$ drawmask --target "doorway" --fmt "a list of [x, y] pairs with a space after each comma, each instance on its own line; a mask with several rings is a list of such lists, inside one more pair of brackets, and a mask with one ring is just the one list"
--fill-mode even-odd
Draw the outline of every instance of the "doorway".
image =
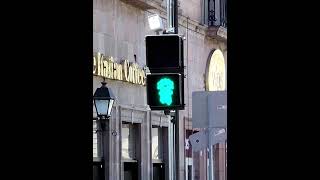
[[124, 162], [124, 180], [138, 180], [138, 163], [134, 162]]
[[101, 162], [93, 162], [93, 180], [102, 180], [106, 179], [104, 177], [104, 173], [103, 166]]
[[153, 180], [165, 180], [165, 168], [164, 163], [153, 163]]

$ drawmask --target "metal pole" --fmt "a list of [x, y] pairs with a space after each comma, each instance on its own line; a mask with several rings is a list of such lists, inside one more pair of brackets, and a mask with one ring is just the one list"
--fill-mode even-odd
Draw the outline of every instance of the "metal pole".
[[[176, 156], [175, 152], [176, 146], [175, 139], [176, 141], [175, 135], [176, 137], [175, 130], [176, 125], [175, 122], [175, 118], [174, 120], [173, 118], [174, 122], [171, 123], [173, 124], [172, 128], [173, 126], [172, 131], [172, 136], [173, 134], [172, 138], [173, 146], [172, 157], [173, 167], [172, 165], [173, 170], [172, 168], [173, 174], [173, 180], [177, 180], [177, 173], [176, 168], [177, 164], [176, 160]], [[174, 116], [172, 117], [174, 118]]]
[[[214, 160], [214, 154], [213, 147], [214, 146], [210, 145], [209, 150], [209, 180], [214, 180], [214, 163], [213, 158]], [[210, 139], [211, 139], [209, 134], [209, 141], [210, 143]]]
[[108, 139], [106, 136], [108, 136], [107, 132], [107, 119], [103, 118], [98, 118], [99, 123], [97, 125], [99, 124], [99, 130], [97, 130], [101, 133], [99, 135], [101, 139], [100, 144], [101, 142], [101, 145], [99, 149], [100, 152], [97, 153], [99, 153], [99, 157], [101, 157], [103, 166], [103, 174], [104, 178], [102, 179], [108, 180], [109, 178], [109, 174], [108, 169], [109, 171], [108, 161], [109, 163], [108, 154], [107, 143], [104, 141]]
[[[172, 176], [175, 177], [174, 180], [179, 180], [179, 115], [178, 117], [179, 111], [177, 110], [176, 109], [174, 118], [174, 122], [171, 127], [172, 127], [172, 138], [173, 142], [172, 144], [173, 146], [171, 150], [172, 150], [172, 156], [168, 157], [172, 157], [172, 172], [176, 175]], [[167, 0], [167, 21], [168, 27], [166, 31], [166, 33], [171, 34], [178, 34], [178, 16], [177, 12], [178, 12], [177, 4], [177, 0]]]
[[174, 11], [173, 15], [174, 27], [174, 34], [178, 34], [178, 25], [179, 27], [178, 22], [178, 0], [173, 0], [173, 13]]
[[225, 142], [225, 165], [224, 163], [225, 171], [225, 180], [227, 180], [227, 139]]
[[171, 11], [172, 7], [172, 3], [171, 5], [172, 0], [167, 0], [167, 27], [168, 25], [167, 30], [167, 32], [171, 30], [170, 29], [173, 27], [172, 22], [172, 13]]
[[[174, 180], [179, 180], [179, 169], [180, 165], [179, 158], [179, 111], [175, 109], [174, 122], [171, 127], [172, 127], [173, 148], [172, 149], [172, 162], [173, 168], [172, 168], [174, 175], [173, 177], [175, 177]], [[172, 34], [178, 34], [178, 11], [177, 0], [167, 0], [167, 18], [168, 28], [165, 33]]]
[[102, 143], [103, 145], [102, 141], [103, 139], [102, 135], [102, 131], [101, 127], [100, 118], [97, 117], [96, 120], [96, 125], [97, 141], [97, 155], [101, 160], [103, 157], [103, 148], [101, 147], [103, 147]]
[[179, 147], [179, 112], [177, 109], [175, 112], [175, 162], [176, 176], [176, 180], [180, 180], [180, 158], [179, 154], [180, 156]]
[[178, 5], [177, 0], [167, 0], [167, 20], [168, 26], [167, 33], [176, 34], [178, 34]]
[[[168, 133], [168, 144], [169, 154], [168, 152], [169, 158], [169, 180], [174, 180], [174, 175], [173, 170], [174, 168], [173, 161], [174, 163], [173, 158], [173, 151], [174, 153], [173, 146], [173, 137], [172, 139], [173, 135], [173, 124], [170, 118]], [[170, 117], [171, 119], [171, 116]]]

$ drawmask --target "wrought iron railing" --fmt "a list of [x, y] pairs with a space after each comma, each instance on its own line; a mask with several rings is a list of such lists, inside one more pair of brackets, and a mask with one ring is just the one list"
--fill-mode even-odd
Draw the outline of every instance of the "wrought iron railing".
[[227, 27], [227, 0], [220, 0], [220, 16], [221, 26], [226, 27]]
[[207, 0], [208, 4], [208, 26], [222, 26], [226, 28], [227, 26], [227, 0]]

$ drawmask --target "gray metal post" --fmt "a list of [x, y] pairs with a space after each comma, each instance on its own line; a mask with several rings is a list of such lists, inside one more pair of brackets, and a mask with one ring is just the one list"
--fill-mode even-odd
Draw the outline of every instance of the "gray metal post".
[[99, 139], [98, 152], [98, 156], [101, 157], [104, 169], [104, 176], [105, 180], [109, 180], [109, 159], [108, 152], [109, 154], [108, 147], [109, 149], [108, 144], [106, 141], [109, 137], [108, 135], [108, 131], [107, 124], [108, 126], [107, 120], [109, 119], [106, 119], [98, 118], [97, 123], [97, 127]]
[[178, 34], [178, 8], [177, 4], [178, 0], [167, 0], [167, 22], [168, 26], [167, 33]]
[[225, 180], [227, 180], [227, 139], [225, 142], [225, 166], [224, 164], [225, 168]]
[[[209, 147], [209, 180], [214, 180], [214, 154], [213, 147], [211, 144]], [[209, 134], [209, 143], [210, 141], [211, 137]]]
[[172, 124], [173, 125], [172, 128], [173, 126], [172, 131], [172, 133], [173, 137], [172, 135], [173, 145], [172, 157], [173, 167], [172, 165], [173, 170], [172, 168], [173, 174], [173, 180], [178, 180], [177, 177], [177, 173], [176, 168], [177, 166], [175, 148], [176, 150], [176, 142], [175, 144], [176, 138], [176, 133], [175, 135], [176, 125], [174, 121]]
[[103, 145], [102, 141], [103, 139], [102, 135], [103, 135], [101, 127], [100, 119], [98, 117], [96, 120], [96, 125], [97, 141], [97, 156], [102, 159], [103, 157], [103, 146], [102, 143]]
[[180, 158], [179, 154], [180, 156], [179, 147], [179, 112], [177, 109], [175, 112], [175, 162], [176, 176], [176, 180], [180, 180]]
[[[175, 141], [175, 147], [174, 145], [175, 151], [175, 174], [176, 180], [180, 180], [180, 164], [179, 141], [179, 110], [175, 110], [175, 137], [174, 135]], [[176, 34], [178, 34], [178, 25], [179, 27], [178, 20], [178, 0], [171, 0], [172, 2], [172, 12], [173, 12], [171, 17], [172, 21], [172, 26], [174, 29], [173, 33]]]
[[[174, 122], [171, 127], [172, 127], [171, 132], [172, 132], [173, 148], [171, 149], [172, 155], [172, 162], [173, 167], [172, 168], [174, 176], [172, 177], [175, 177], [174, 180], [179, 180], [179, 169], [180, 165], [179, 160], [179, 111], [175, 109]], [[167, 21], [168, 27], [166, 31], [166, 33], [171, 34], [178, 34], [178, 8], [177, 4], [178, 0], [167, 0]]]
[[168, 146], [169, 154], [168, 152], [169, 158], [169, 180], [174, 180], [174, 169], [173, 152], [174, 152], [173, 145], [174, 147], [173, 138], [174, 137], [173, 130], [173, 124], [170, 120], [169, 124], [168, 133]]
[[176, 149], [176, 144], [175, 131], [176, 127], [175, 120], [175, 114], [171, 113], [170, 110], [164, 110], [165, 115], [170, 115], [170, 119], [168, 133], [168, 142], [169, 149], [168, 147], [169, 153], [169, 180], [177, 180], [176, 177], [176, 153], [175, 155]]
[[172, 17], [172, 0], [167, 0], [167, 31], [169, 31], [173, 28]]

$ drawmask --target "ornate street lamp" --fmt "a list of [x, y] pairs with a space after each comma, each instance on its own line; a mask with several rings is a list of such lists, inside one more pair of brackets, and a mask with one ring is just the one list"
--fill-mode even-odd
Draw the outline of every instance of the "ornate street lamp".
[[110, 89], [106, 86], [106, 82], [105, 81], [101, 83], [102, 85], [101, 87], [96, 90], [93, 97], [94, 103], [96, 109], [97, 115], [99, 118], [100, 119], [107, 119], [111, 116], [112, 106], [114, 102], [115, 98], [115, 97]]

